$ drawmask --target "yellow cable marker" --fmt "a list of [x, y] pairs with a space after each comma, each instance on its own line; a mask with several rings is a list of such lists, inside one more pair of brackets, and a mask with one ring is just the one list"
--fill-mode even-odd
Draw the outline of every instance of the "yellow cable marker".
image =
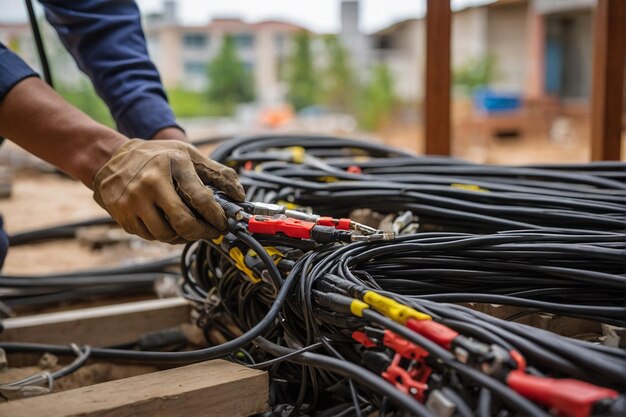
[[471, 191], [485, 192], [489, 192], [489, 190], [473, 184], [466, 184], [454, 183], [450, 185], [453, 189], [454, 188]]
[[419, 320], [430, 320], [431, 316], [420, 312], [412, 308], [399, 303], [392, 299], [381, 295], [372, 291], [367, 291], [363, 298], [365, 302], [389, 318], [399, 323], [404, 325], [409, 318], [413, 318]]
[[351, 302], [350, 306], [350, 310], [352, 314], [358, 317], [362, 317], [363, 315], [363, 310], [371, 307], [366, 303], [360, 300], [356, 299]]
[[246, 266], [244, 254], [242, 252], [238, 247], [234, 247], [229, 250], [229, 254], [231, 258], [235, 261], [235, 266], [241, 271], [249, 278], [252, 283], [257, 283], [261, 281], [261, 279], [257, 277], [251, 269]]
[[280, 200], [275, 203], [282, 206], [283, 206], [290, 210], [295, 210], [301, 207], [300, 205], [290, 202], [284, 200]]
[[295, 164], [300, 164], [304, 163], [306, 152], [305, 148], [300, 146], [292, 146], [285, 149], [289, 150], [292, 154], [292, 162], [297, 163]]

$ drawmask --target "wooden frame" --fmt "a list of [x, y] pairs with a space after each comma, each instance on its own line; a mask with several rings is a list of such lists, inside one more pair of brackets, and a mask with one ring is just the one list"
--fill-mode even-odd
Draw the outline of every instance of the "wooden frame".
[[624, 69], [626, 42], [626, 6], [624, 0], [598, 0], [594, 16], [594, 53], [592, 77], [591, 120], [591, 160], [620, 160], [622, 153], [622, 118], [624, 83]]
[[[259, 413], [268, 409], [269, 393], [269, 380], [265, 372], [222, 360], [215, 360], [146, 374], [31, 398], [13, 400], [0, 404], [0, 416], [25, 417], [40, 415], [50, 417], [64, 417], [77, 416], [88, 417], [148, 415], [152, 417], [179, 415], [214, 417], [245, 416]], [[74, 342], [96, 346], [116, 345], [134, 341], [142, 334], [185, 324], [190, 321], [190, 306], [183, 298], [167, 298], [12, 318], [2, 321], [5, 329], [0, 335], [0, 341], [66, 344]], [[34, 360], [41, 355], [13, 354], [8, 357], [10, 366], [21, 366]]]
[[189, 321], [190, 306], [183, 298], [167, 298], [119, 304], [6, 319], [2, 322], [4, 329], [0, 334], [0, 342], [26, 342], [59, 344], [76, 343], [102, 347], [119, 345], [135, 341], [140, 334], [177, 326]]
[[268, 407], [268, 378], [267, 373], [222, 360], [214, 360], [153, 373], [42, 396], [12, 401], [0, 405], [0, 416], [23, 417], [39, 416], [54, 417], [114, 417], [137, 416], [165, 417], [174, 416], [222, 417], [248, 416], [265, 411]]
[[[624, 0], [598, 0], [594, 16], [594, 33], [591, 111], [591, 160], [620, 160], [622, 155], [622, 127], [624, 87], [624, 69], [626, 42], [626, 6]], [[451, 155], [450, 96], [451, 15], [450, 0], [427, 0], [426, 23], [426, 80], [424, 113], [425, 135], [425, 150], [426, 154]]]
[[425, 154], [449, 156], [451, 153], [451, 123], [450, 110], [451, 70], [450, 66], [451, 58], [451, 22], [452, 16], [450, 0], [427, 0], [426, 25], [426, 57], [425, 102], [424, 110], [425, 114]]

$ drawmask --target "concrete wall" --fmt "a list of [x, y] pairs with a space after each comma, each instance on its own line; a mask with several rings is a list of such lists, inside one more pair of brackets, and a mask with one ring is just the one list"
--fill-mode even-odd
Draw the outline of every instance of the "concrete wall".
[[469, 8], [453, 14], [452, 25], [452, 67], [453, 69], [464, 64], [470, 60], [486, 56], [487, 52], [488, 26], [488, 12], [487, 8]]
[[527, 23], [527, 3], [488, 7], [488, 13], [487, 36], [487, 45], [488, 53], [495, 58], [496, 75], [492, 87], [499, 90], [522, 93], [528, 68], [527, 61], [528, 42]]
[[[371, 52], [371, 57], [374, 62], [381, 62], [388, 66], [393, 77], [395, 93], [400, 100], [413, 101], [422, 97], [424, 93], [425, 61], [425, 22], [417, 19], [401, 23], [394, 29], [392, 35], [388, 37], [390, 43], [387, 48], [380, 48], [374, 47]], [[369, 41], [374, 45], [380, 44], [380, 37], [376, 36]]]

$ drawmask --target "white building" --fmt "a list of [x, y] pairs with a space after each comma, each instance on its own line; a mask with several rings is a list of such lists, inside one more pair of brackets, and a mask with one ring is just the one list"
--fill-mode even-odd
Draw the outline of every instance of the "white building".
[[281, 78], [281, 71], [289, 52], [290, 39], [293, 34], [304, 29], [299, 26], [280, 21], [266, 21], [249, 23], [236, 18], [218, 18], [200, 26], [191, 26], [177, 23], [174, 2], [165, 2], [165, 15], [148, 17], [144, 26], [151, 56], [160, 71], [163, 82], [166, 87], [173, 87], [196, 91], [204, 91], [208, 86], [208, 64], [219, 52], [223, 37], [228, 34], [234, 36], [239, 57], [246, 67], [253, 73], [257, 100], [262, 104], [277, 104], [284, 99], [286, 88]]

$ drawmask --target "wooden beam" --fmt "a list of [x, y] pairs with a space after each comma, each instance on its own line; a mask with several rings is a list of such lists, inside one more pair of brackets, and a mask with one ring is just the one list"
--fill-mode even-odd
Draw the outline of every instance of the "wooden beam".
[[621, 160], [622, 115], [625, 53], [626, 45], [626, 8], [624, 0], [598, 0], [594, 17], [594, 30], [591, 114], [591, 160]]
[[222, 360], [215, 360], [177, 368], [47, 395], [8, 402], [0, 405], [0, 416], [23, 417], [39, 416], [54, 417], [113, 417], [146, 416], [156, 417], [176, 416], [219, 417], [249, 416], [265, 411], [268, 407], [268, 377], [266, 373]]
[[183, 299], [179, 297], [119, 304], [6, 319], [2, 321], [4, 329], [0, 334], [0, 342], [28, 342], [58, 344], [76, 343], [102, 347], [134, 342], [140, 334], [176, 326], [189, 321], [189, 304]]
[[450, 67], [451, 59], [451, 21], [452, 15], [451, 11], [450, 0], [427, 0], [426, 25], [426, 69], [425, 104], [424, 108], [425, 116], [425, 154], [442, 155], [450, 155], [451, 151], [450, 91], [451, 71]]

